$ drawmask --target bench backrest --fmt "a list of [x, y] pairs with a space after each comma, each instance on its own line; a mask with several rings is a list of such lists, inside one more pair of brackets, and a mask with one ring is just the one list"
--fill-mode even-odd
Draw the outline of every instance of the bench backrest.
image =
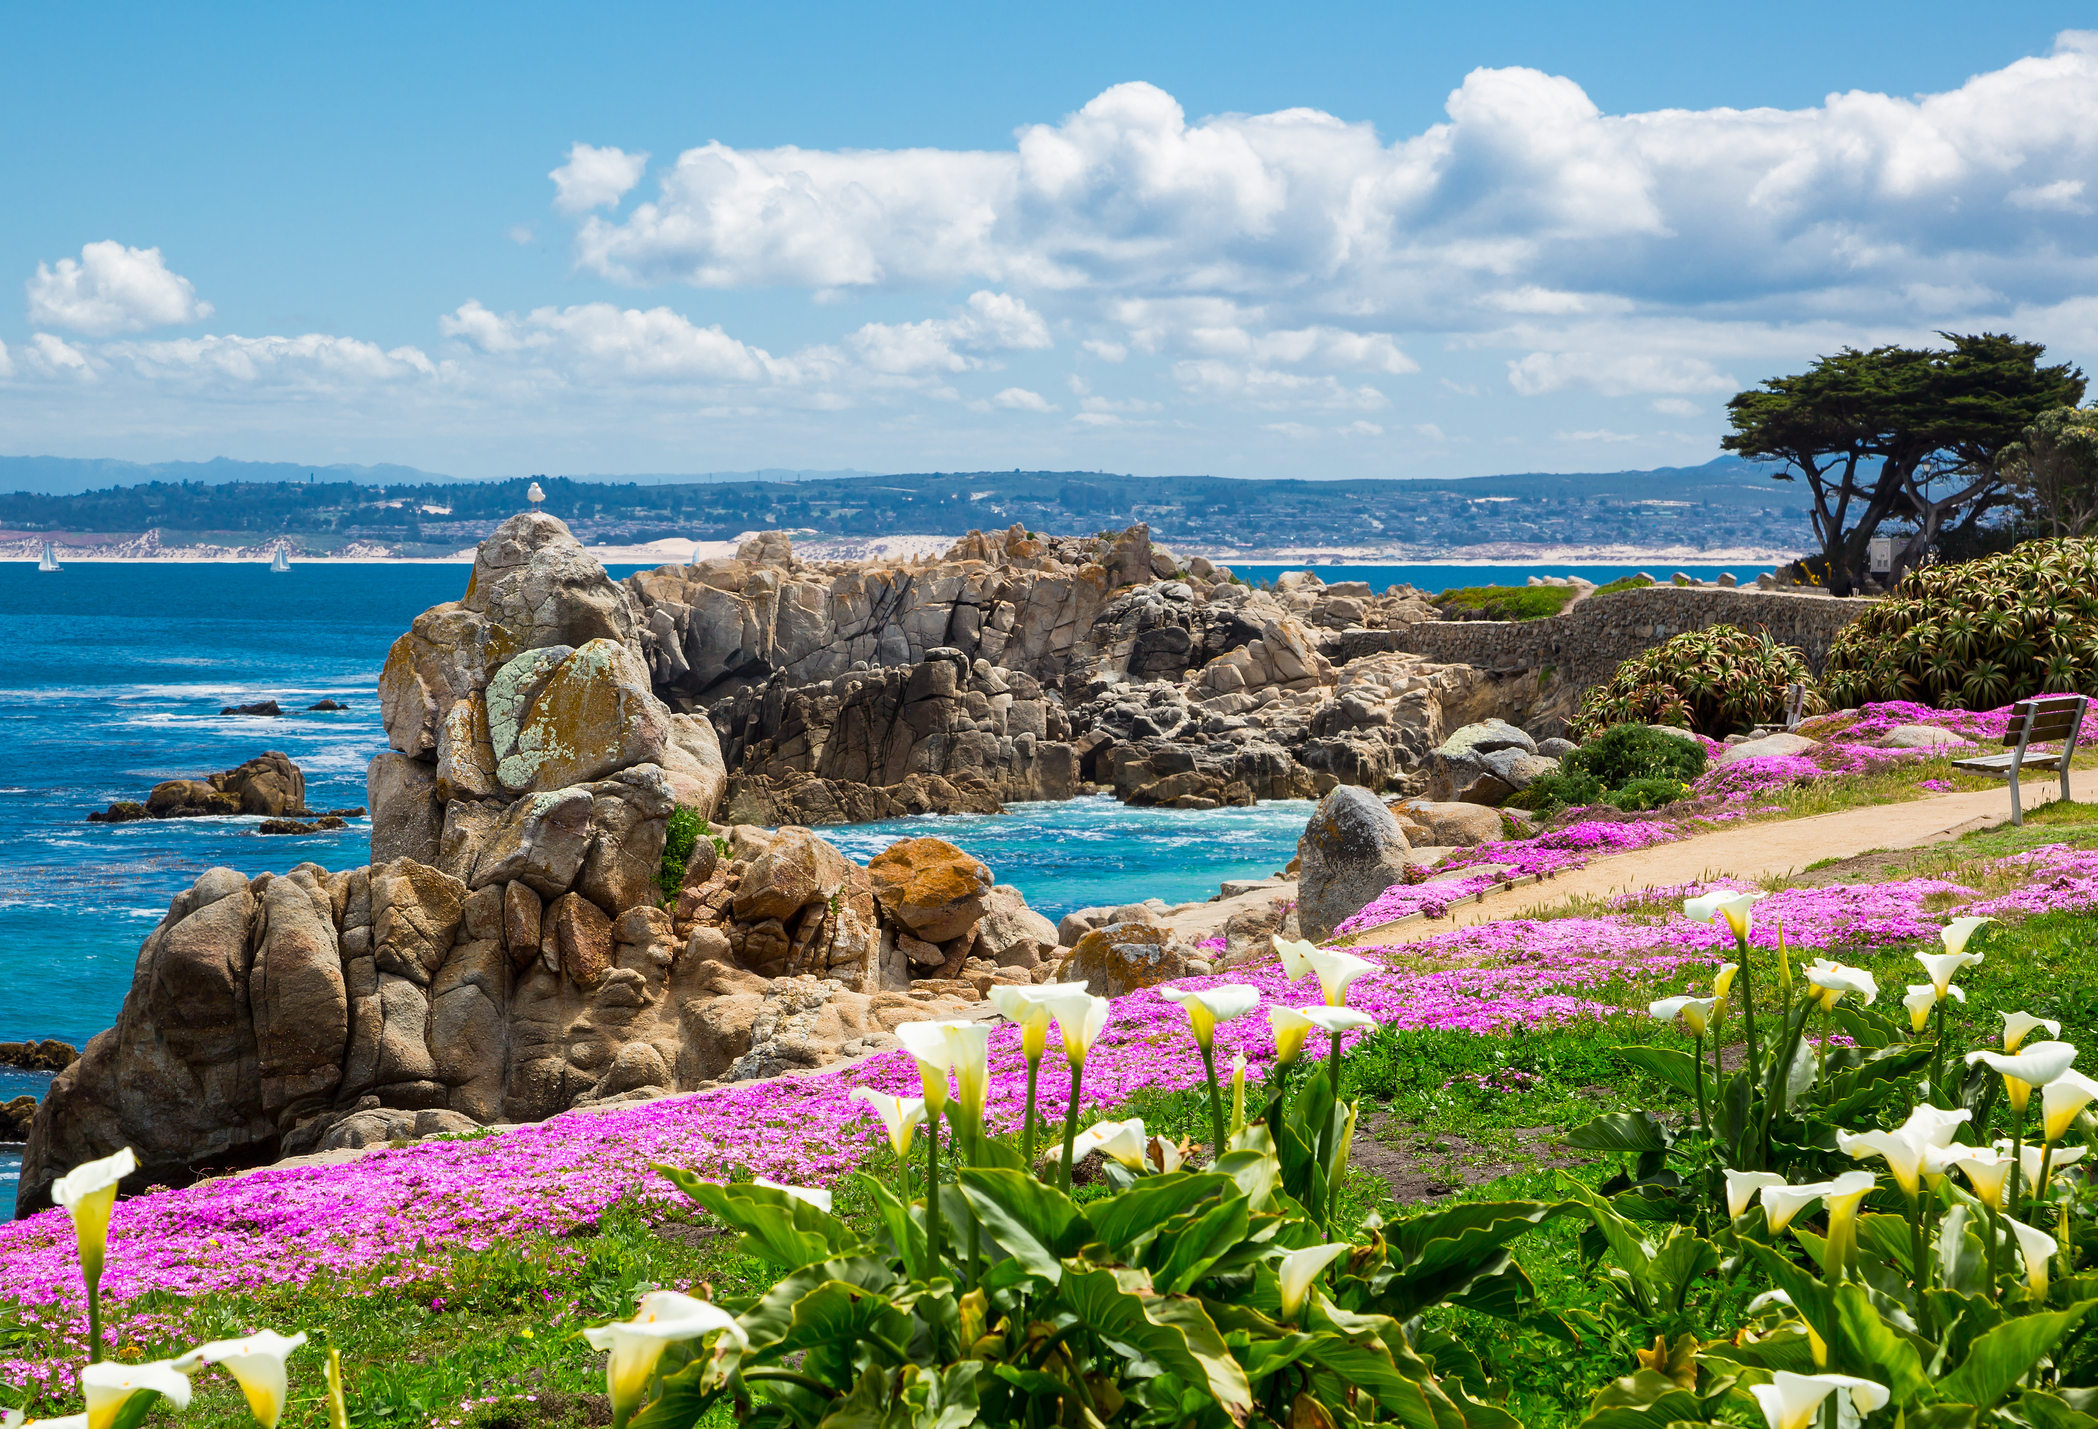
[[2087, 697], [2074, 694], [2044, 697], [2020, 702], [2013, 706], [2011, 722], [2002, 741], [2006, 747], [2016, 747], [2022, 742], [2028, 745], [2062, 742], [2074, 738], [2080, 728], [2088, 702]]

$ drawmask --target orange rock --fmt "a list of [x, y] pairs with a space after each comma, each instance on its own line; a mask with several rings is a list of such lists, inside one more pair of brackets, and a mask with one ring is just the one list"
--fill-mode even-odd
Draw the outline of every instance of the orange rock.
[[918, 938], [939, 944], [966, 932], [983, 917], [993, 880], [985, 865], [944, 840], [927, 837], [901, 841], [875, 857], [866, 870], [881, 907]]

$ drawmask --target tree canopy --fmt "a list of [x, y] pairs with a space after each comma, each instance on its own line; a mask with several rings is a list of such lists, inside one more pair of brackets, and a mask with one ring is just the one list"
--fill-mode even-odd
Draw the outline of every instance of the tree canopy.
[[1850, 348], [1820, 359], [1805, 373], [1768, 379], [1728, 403], [1734, 431], [1721, 442], [1725, 449], [1747, 457], [1784, 463], [1776, 479], [1806, 479], [1812, 494], [1811, 514], [1830, 590], [1850, 594], [1865, 566], [1870, 540], [1889, 519], [1913, 520], [1916, 529], [1895, 559], [1895, 574], [1919, 562], [1939, 531], [1955, 524], [1964, 532], [2015, 496], [2006, 481], [2005, 456], [2026, 439], [2027, 430], [2049, 410], [2077, 404], [2084, 394], [2085, 376], [2071, 364], [2040, 365], [2045, 347], [2006, 335], [1941, 333], [1950, 349]]

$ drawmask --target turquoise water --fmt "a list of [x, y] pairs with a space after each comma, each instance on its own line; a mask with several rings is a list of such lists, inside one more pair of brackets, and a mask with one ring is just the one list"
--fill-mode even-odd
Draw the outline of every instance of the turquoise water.
[[[155, 781], [224, 769], [271, 748], [283, 750], [306, 771], [309, 808], [362, 805], [365, 764], [384, 744], [373, 686], [388, 646], [419, 611], [464, 590], [464, 565], [313, 565], [275, 576], [259, 565], [83, 564], [51, 576], [18, 562], [0, 566], [0, 810], [0, 1041], [56, 1037], [78, 1045], [113, 1022], [129, 984], [138, 946], [176, 894], [212, 865], [229, 865], [249, 875], [309, 860], [337, 869], [368, 861], [366, 825], [307, 837], [259, 836], [254, 818], [87, 824], [84, 816], [118, 799], [141, 798]], [[832, 835], [862, 861], [899, 837], [937, 832], [970, 850], [1051, 917], [1087, 904], [1208, 897], [1221, 879], [1266, 874], [1288, 861], [1309, 808], [1299, 803], [1207, 812], [1125, 809], [1103, 798], [1021, 807], [1001, 816], [911, 819], [835, 831]], [[220, 707], [271, 698], [290, 710], [333, 697], [349, 710], [272, 719], [219, 715]], [[0, 1100], [16, 1093], [0, 1072]]]
[[1643, 572], [1663, 581], [1679, 570], [1696, 579], [1709, 580], [1730, 569], [1745, 585], [1769, 567], [1765, 563], [1737, 563], [1731, 566], [1676, 565], [1665, 561], [1633, 565], [1464, 565], [1442, 564], [1400, 565], [1230, 565], [1232, 572], [1247, 581], [1270, 581], [1287, 570], [1314, 570], [1323, 582], [1365, 581], [1379, 594], [1396, 585], [1410, 585], [1432, 594], [1448, 589], [1492, 585], [1524, 585], [1530, 575], [1564, 577], [1577, 576], [1600, 585], [1624, 576]]

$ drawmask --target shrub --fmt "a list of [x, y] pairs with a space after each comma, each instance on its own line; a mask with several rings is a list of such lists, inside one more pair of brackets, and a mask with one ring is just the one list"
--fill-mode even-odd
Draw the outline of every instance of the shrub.
[[1520, 621], [1547, 617], [1559, 614], [1574, 596], [1574, 588], [1566, 586], [1482, 586], [1446, 590], [1435, 597], [1434, 603], [1446, 618]]
[[1584, 772], [1566, 772], [1541, 775], [1505, 802], [1510, 806], [1542, 813], [1553, 813], [1563, 808], [1594, 804], [1602, 801], [1608, 792], [1605, 786], [1591, 774]]
[[707, 831], [707, 823], [695, 812], [681, 804], [672, 811], [667, 821], [665, 845], [657, 877], [658, 888], [666, 905], [677, 897], [690, 858], [700, 836]]
[[2009, 701], [2044, 692], [2098, 693], [2098, 538], [2027, 541], [2007, 553], [1962, 564], [1910, 571], [1894, 590], [1840, 633], [1831, 649], [1825, 685], [1831, 699], [1846, 707], [1874, 700], [1914, 700], [1948, 708], [1993, 709]]
[[1662, 724], [1686, 728], [1713, 738], [1783, 717], [1786, 687], [1795, 681], [1807, 685], [1807, 713], [1819, 713], [1828, 708], [1800, 651], [1774, 643], [1768, 636], [1722, 625], [1679, 635], [1621, 664], [1609, 684], [1590, 690], [1569, 728], [1578, 738], [1586, 738], [1618, 724]]
[[1613, 594], [1628, 590], [1652, 587], [1655, 583], [1651, 577], [1635, 574], [1620, 577], [1598, 587], [1591, 593], [1591, 597]]
[[1622, 787], [1605, 795], [1603, 801], [1625, 812], [1644, 812], [1660, 808], [1685, 797], [1688, 791], [1686, 785], [1675, 780], [1649, 777], [1632, 780]]
[[1668, 734], [1643, 724], [1619, 724], [1584, 742], [1579, 749], [1565, 757], [1565, 768], [1584, 771], [1594, 776], [1605, 789], [1620, 789], [1635, 781], [1660, 780], [1686, 784], [1704, 772], [1708, 761], [1703, 746], [1694, 739]]

